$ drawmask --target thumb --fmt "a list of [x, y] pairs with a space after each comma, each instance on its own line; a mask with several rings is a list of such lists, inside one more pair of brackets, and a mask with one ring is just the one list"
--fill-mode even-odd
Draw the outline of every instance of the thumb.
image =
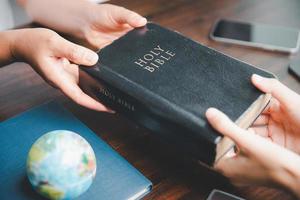
[[206, 116], [209, 122], [213, 128], [225, 136], [227, 136], [235, 140], [239, 140], [239, 136], [238, 138], [237, 135], [244, 131], [235, 124], [222, 112], [215, 108], [209, 108], [206, 112]]
[[55, 56], [60, 57], [64, 57], [70, 61], [77, 64], [81, 65], [85, 65], [90, 66], [96, 64], [98, 60], [98, 54], [93, 51], [89, 49], [73, 43], [61, 37], [57, 42], [56, 46], [54, 48]]
[[133, 27], [139, 27], [143, 26], [147, 23], [147, 19], [136, 13], [125, 8], [116, 6], [114, 9], [112, 9], [110, 14], [112, 19], [116, 21], [117, 23], [122, 24], [128, 24]]
[[224, 158], [224, 157], [221, 159], [216, 163], [215, 162], [214, 169], [216, 170], [222, 174], [227, 177], [233, 177], [233, 174], [235, 174], [244, 169], [244, 166], [241, 166], [247, 164], [247, 158], [243, 156], [236, 156], [234, 157]]
[[281, 103], [286, 106], [290, 105], [292, 100], [300, 99], [298, 94], [293, 91], [283, 84], [276, 79], [272, 78], [267, 78], [254, 74], [251, 79], [252, 79], [252, 83], [260, 90], [263, 92], [268, 93], [269, 93], [274, 97]]
[[258, 135], [249, 132], [239, 127], [233, 122], [222, 112], [214, 108], [209, 108], [206, 113], [207, 118], [212, 127], [222, 134], [232, 139], [235, 143], [242, 151], [244, 153], [248, 155], [255, 155], [258, 160], [260, 158], [265, 161], [269, 160], [278, 159], [268, 156], [275, 152], [278, 155], [282, 154], [285, 151], [289, 151], [273, 143]]
[[250, 148], [255, 144], [255, 139], [253, 139], [247, 131], [239, 127], [232, 121], [222, 112], [215, 108], [209, 108], [206, 112], [206, 116], [209, 122], [214, 129], [225, 136], [226, 136], [233, 140], [238, 147], [243, 149], [247, 151]]

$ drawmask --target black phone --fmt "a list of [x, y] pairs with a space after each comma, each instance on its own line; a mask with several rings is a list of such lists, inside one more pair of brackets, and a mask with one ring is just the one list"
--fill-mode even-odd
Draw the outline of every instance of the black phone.
[[290, 73], [300, 80], [300, 59], [296, 59], [298, 60], [292, 60], [289, 65], [288, 69], [289, 73]]
[[298, 51], [300, 42], [299, 34], [299, 30], [291, 28], [285, 27], [275, 26], [264, 24], [245, 22], [235, 21], [222, 19], [217, 21], [212, 30], [210, 36], [213, 40], [241, 45], [263, 48], [264, 49], [279, 51], [283, 52], [294, 53]]

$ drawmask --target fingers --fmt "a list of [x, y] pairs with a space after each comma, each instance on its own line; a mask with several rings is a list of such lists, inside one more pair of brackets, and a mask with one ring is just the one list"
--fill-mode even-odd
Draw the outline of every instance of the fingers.
[[252, 126], [262, 126], [268, 124], [270, 116], [266, 114], [261, 114], [254, 122]]
[[272, 78], [265, 78], [261, 76], [254, 74], [251, 79], [252, 79], [252, 83], [260, 90], [263, 92], [268, 93], [269, 93], [278, 100], [278, 101], [286, 106], [288, 106], [290, 103], [292, 99], [299, 99], [299, 95], [281, 83], [276, 79]]
[[128, 24], [133, 27], [139, 27], [143, 26], [147, 23], [147, 19], [134, 12], [122, 7], [115, 7], [110, 13], [113, 20], [120, 24]]
[[53, 48], [54, 48], [53, 51], [57, 57], [64, 57], [71, 61], [72, 62], [81, 65], [85, 65], [90, 66], [96, 64], [98, 60], [98, 54], [93, 51], [89, 49], [73, 43], [68, 41], [63, 38], [59, 36]]
[[[282, 169], [287, 169], [288, 173], [295, 170], [296, 171], [300, 162], [299, 155], [286, 149], [259, 136], [243, 130], [238, 127], [223, 113], [213, 108], [209, 108], [206, 113], [206, 116], [211, 125], [218, 131], [224, 135], [229, 137], [240, 147], [242, 154], [240, 153], [233, 157], [228, 158], [224, 157], [214, 165], [215, 169], [219, 171], [232, 180], [237, 183], [242, 183], [246, 181], [255, 182], [268, 182], [274, 179], [275, 181], [278, 173], [282, 177]], [[291, 165], [291, 161], [295, 163]], [[294, 162], [298, 160], [299, 163]]]
[[229, 119], [225, 114], [218, 110], [214, 108], [209, 108], [206, 113], [206, 116], [211, 125], [219, 132], [225, 136], [231, 138], [244, 153], [249, 154], [258, 158], [262, 160], [272, 160], [272, 158], [268, 158], [269, 154], [276, 151], [279, 152], [281, 151], [281, 147], [271, 142], [260, 136], [249, 132], [240, 128]]
[[269, 137], [269, 131], [267, 126], [260, 126], [256, 127], [252, 127], [248, 130], [251, 131], [255, 134], [259, 135], [266, 138]]
[[101, 111], [106, 112], [113, 112], [107, 108], [102, 104], [98, 102], [83, 92], [77, 84], [73, 83], [66, 82], [64, 81], [60, 81], [58, 84], [58, 86], [62, 91], [64, 94], [70, 98], [76, 103], [83, 106], [93, 110]]
[[238, 146], [244, 146], [245, 141], [244, 141], [243, 137], [243, 133], [247, 132], [246, 131], [240, 128], [228, 118], [225, 114], [218, 110], [214, 108], [209, 108], [206, 112], [206, 116], [209, 122], [213, 128], [225, 136], [227, 136], [233, 140]]
[[106, 108], [106, 107], [90, 97], [88, 95], [81, 91], [81, 89], [76, 85], [75, 84], [72, 92], [68, 92], [71, 90], [69, 89], [65, 89], [62, 91], [76, 103], [80, 105], [88, 108], [94, 110], [107, 112], [111, 112], [110, 110]]
[[258, 143], [261, 137], [257, 135], [252, 134], [249, 132], [239, 127], [226, 116], [225, 114], [218, 110], [214, 108], [209, 108], [206, 113], [206, 116], [209, 122], [212, 126], [215, 129], [220, 133], [232, 139], [235, 143], [243, 152], [247, 152], [247, 153], [251, 152], [253, 153], [258, 151], [257, 147], [255, 150], [254, 146], [258, 145]]
[[223, 158], [218, 161], [220, 162], [215, 163], [214, 168], [225, 176], [229, 178], [235, 177], [236, 175], [240, 170], [244, 170], [244, 167], [241, 166], [241, 164], [247, 164], [247, 162], [244, 158], [244, 157], [239, 156], [241, 157]]

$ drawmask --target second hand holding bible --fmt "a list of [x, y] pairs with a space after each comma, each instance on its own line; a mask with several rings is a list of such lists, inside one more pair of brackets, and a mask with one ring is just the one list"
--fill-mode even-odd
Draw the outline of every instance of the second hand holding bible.
[[175, 145], [193, 158], [211, 166], [229, 151], [234, 145], [231, 140], [218, 134], [208, 123], [205, 116], [206, 110], [210, 107], [216, 107], [226, 114], [242, 128], [248, 128], [267, 105], [270, 99], [270, 95], [261, 93], [251, 83], [250, 78], [253, 73], [268, 77], [275, 77], [267, 72], [202, 45], [176, 32], [164, 28], [154, 23], [149, 23], [144, 27], [133, 30], [103, 49], [99, 51], [99, 62], [92, 68], [83, 68], [80, 78], [80, 83], [85, 92], [94, 97], [106, 105], [123, 114], [130, 119], [160, 135], [167, 141]]

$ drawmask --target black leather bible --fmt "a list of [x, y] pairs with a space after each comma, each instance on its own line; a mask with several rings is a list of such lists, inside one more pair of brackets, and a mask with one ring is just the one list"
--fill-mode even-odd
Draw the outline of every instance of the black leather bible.
[[262, 111], [270, 100], [270, 95], [264, 94], [257, 90], [250, 82], [251, 75], [255, 73], [267, 77], [273, 77], [273, 75], [267, 72], [243, 62], [200, 44], [178, 33], [167, 29], [153, 23], [148, 23], [145, 27], [134, 29], [125, 35], [99, 51], [99, 62], [93, 67], [81, 68], [80, 84], [83, 90], [106, 105], [123, 114], [130, 119], [150, 130], [176, 146], [176, 148], [197, 160], [210, 166], [216, 162], [235, 145], [229, 139], [223, 137], [210, 127], [204, 115], [208, 107], [216, 107], [225, 113], [241, 127], [248, 128]]

